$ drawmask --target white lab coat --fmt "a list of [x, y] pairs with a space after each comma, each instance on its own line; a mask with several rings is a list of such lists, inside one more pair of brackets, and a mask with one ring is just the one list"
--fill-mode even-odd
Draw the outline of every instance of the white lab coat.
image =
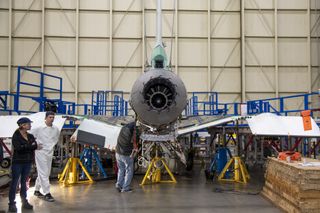
[[38, 144], [42, 144], [43, 149], [39, 150], [35, 150], [35, 158], [38, 175], [35, 185], [35, 190], [40, 191], [41, 188], [44, 195], [50, 193], [50, 187], [49, 178], [51, 170], [53, 153], [55, 145], [56, 145], [59, 139], [60, 131], [54, 124], [52, 127], [48, 126], [44, 123], [42, 123], [44, 124], [31, 130], [30, 133], [34, 135]]

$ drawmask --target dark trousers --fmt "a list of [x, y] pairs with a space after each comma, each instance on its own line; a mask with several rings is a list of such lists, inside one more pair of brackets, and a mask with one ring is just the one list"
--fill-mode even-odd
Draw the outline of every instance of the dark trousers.
[[26, 200], [27, 196], [27, 189], [26, 182], [31, 169], [31, 163], [26, 163], [22, 164], [12, 164], [11, 170], [12, 168], [12, 180], [10, 185], [9, 196], [9, 205], [12, 204], [14, 204], [16, 195], [16, 191], [19, 179], [19, 177], [21, 181], [19, 182], [21, 183], [20, 194], [22, 200]]

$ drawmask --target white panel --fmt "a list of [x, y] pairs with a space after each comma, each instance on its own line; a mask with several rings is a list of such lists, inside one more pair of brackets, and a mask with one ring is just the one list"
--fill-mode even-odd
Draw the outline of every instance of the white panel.
[[103, 13], [82, 12], [81, 12], [80, 15], [80, 36], [97, 37], [108, 37], [109, 35], [109, 14]]
[[[40, 40], [22, 39], [13, 39], [13, 50], [12, 56], [13, 54], [12, 63], [13, 65], [22, 66], [39, 66], [41, 65], [40, 50], [39, 46], [40, 42]], [[29, 60], [31, 59], [34, 54], [33, 60], [28, 64]], [[37, 49], [38, 47], [38, 50], [36, 54], [34, 53]]]
[[89, 104], [87, 103], [91, 104], [91, 90], [90, 93], [79, 93], [79, 103], [81, 104], [85, 104], [83, 103]]
[[[60, 77], [62, 78], [63, 86], [63, 92], [72, 92], [75, 90], [73, 86], [75, 83], [75, 68], [65, 67], [67, 68], [55, 67], [46, 67], [45, 69], [45, 73]], [[45, 85], [50, 87], [59, 88], [59, 81], [52, 78], [46, 78], [45, 81]]]
[[76, 1], [74, 0], [48, 0], [50, 1], [45, 1], [45, 4], [46, 8], [57, 8], [72, 9], [76, 8]]
[[[220, 66], [240, 66], [240, 42], [237, 40], [223, 40], [217, 39], [219, 40], [211, 40], [211, 65]], [[200, 57], [205, 57], [205, 51], [202, 56]]]
[[311, 39], [311, 60], [312, 66], [320, 66], [320, 39], [316, 38], [318, 39]]
[[[19, 110], [21, 110], [37, 112], [39, 111], [39, 104], [30, 98], [20, 98], [19, 105]], [[34, 97], [39, 97], [39, 95], [32, 93], [27, 93], [23, 94], [26, 95]]]
[[215, 37], [239, 37], [240, 35], [240, 27], [236, 27], [234, 26], [239, 26], [240, 22], [240, 17], [239, 13], [228, 13], [223, 15], [221, 14], [211, 13], [211, 36]]
[[74, 39], [53, 38], [49, 38], [51, 39], [46, 39], [45, 48], [45, 64], [48, 65], [60, 65], [60, 63], [63, 65], [75, 65], [75, 43]]
[[279, 81], [281, 82], [279, 85], [279, 90], [282, 92], [291, 92], [291, 91], [295, 92], [299, 92], [308, 91], [308, 73], [307, 68], [279, 68]]
[[118, 90], [126, 92], [130, 92], [134, 83], [136, 80], [141, 74], [141, 69], [136, 69], [130, 68], [124, 69], [114, 68], [113, 71], [113, 88], [114, 90]]
[[45, 31], [47, 35], [71, 36], [75, 36], [75, 12], [57, 11], [48, 11], [46, 12], [45, 23]]
[[245, 8], [254, 9], [270, 9], [274, 8], [274, 0], [246, 0], [245, 3]]
[[312, 68], [312, 77], [311, 77], [313, 85], [312, 90], [313, 91], [318, 91], [320, 88], [320, 68]]
[[120, 0], [114, 0], [113, 3], [113, 9], [116, 10], [120, 10], [124, 11], [128, 10], [132, 11], [133, 10], [141, 10], [141, 0], [124, 0], [118, 1]]
[[223, 10], [221, 11], [228, 10], [240, 10], [240, 1], [238, 0], [215, 0], [211, 1], [211, 9], [214, 10]]
[[[141, 15], [137, 14], [126, 14], [128, 15], [120, 14], [114, 14], [113, 19], [114, 17], [113, 29], [113, 33], [114, 37], [141, 37]], [[120, 23], [121, 19], [123, 21]], [[107, 22], [104, 23], [107, 24]], [[117, 30], [116, 32], [114, 31]]]
[[223, 69], [223, 68], [218, 69], [214, 68], [216, 69], [211, 69], [211, 74], [212, 78], [211, 83], [212, 81], [212, 90], [216, 92], [240, 92], [241, 90], [241, 74], [240, 69], [236, 68], [236, 69], [227, 68]]
[[[40, 37], [41, 35], [41, 13], [35, 12], [29, 12], [24, 18], [24, 13], [22, 12], [14, 12], [13, 17], [13, 24], [12, 31], [15, 33], [14, 36], [24, 36], [31, 37], [29, 36]], [[19, 26], [17, 25], [20, 24]]]
[[197, 0], [196, 4], [195, 5], [194, 0], [182, 0], [184, 1], [179, 1], [179, 9], [197, 10], [206, 10], [208, 6], [207, 3], [209, 1], [205, 0]]
[[7, 65], [8, 63], [8, 48], [9, 44], [8, 39], [6, 39], [0, 38], [0, 65]]
[[3, 8], [9, 8], [9, 0], [3, 0], [5, 1], [0, 1], [0, 7]]
[[0, 67], [0, 91], [4, 91], [8, 90], [8, 80], [7, 82], [8, 76], [8, 71], [7, 67]]
[[[41, 0], [33, 0], [35, 1], [31, 0], [10, 0], [8, 1], [12, 1], [13, 7], [15, 9], [28, 9], [28, 8], [32, 9], [36, 9], [40, 10], [41, 8]], [[31, 5], [32, 3], [32, 7]]]
[[278, 8], [283, 9], [307, 9], [307, 8], [308, 3], [306, 2], [310, 0], [278, 0]]
[[[172, 9], [174, 8], [174, 0], [162, 0], [162, 8], [165, 9]], [[156, 9], [156, 0], [144, 0], [145, 2], [145, 8], [150, 9]], [[175, 1], [179, 1], [179, 3], [182, 1], [176, 0]]]
[[246, 46], [246, 64], [251, 65], [273, 65], [274, 63], [274, 40], [272, 39], [267, 39], [249, 38], [251, 39], [247, 39]]
[[83, 9], [93, 9], [104, 10], [108, 10], [109, 8], [110, 0], [81, 0], [80, 3], [80, 8]]
[[219, 97], [218, 98], [220, 103], [227, 103], [240, 102], [240, 94], [219, 94]]
[[206, 37], [207, 35], [207, 13], [192, 13], [188, 12], [188, 13], [182, 12], [184, 13], [179, 13], [179, 36], [194, 37]]
[[293, 12], [295, 13], [289, 12], [280, 12], [282, 13], [278, 13], [278, 35], [281, 36], [307, 36], [308, 32], [308, 28], [307, 24], [308, 22], [308, 18], [306, 14], [306, 12]]
[[190, 40], [184, 39], [180, 39], [179, 42], [179, 50], [178, 61], [179, 65], [186, 66], [197, 66], [206, 65], [207, 63], [207, 40], [200, 40], [194, 39]]
[[0, 11], [0, 33], [1, 37], [2, 35], [6, 36], [10, 33], [8, 33], [9, 19], [8, 20], [9, 16], [8, 18], [9, 14], [8, 16], [9, 13], [6, 11]]
[[256, 67], [258, 68], [247, 67], [246, 70], [246, 90], [249, 92], [273, 92], [275, 87], [275, 72], [274, 68], [268, 68], [264, 67], [262, 68]]
[[[320, 35], [320, 22], [319, 18], [320, 14], [319, 11], [317, 12], [311, 12], [311, 28], [312, 32], [311, 35], [317, 37], [319, 37]], [[319, 4], [320, 6], [320, 1]]]
[[246, 35], [257, 36], [270, 36], [274, 35], [274, 16], [273, 12], [267, 12], [251, 11], [247, 11], [245, 15], [245, 33]]
[[307, 57], [307, 43], [306, 39], [279, 39], [279, 44], [278, 42], [279, 50], [279, 65], [304, 65], [308, 64]]
[[142, 50], [140, 41], [128, 40], [114, 40], [113, 45], [113, 65], [116, 66], [141, 66], [141, 52]]
[[[300, 97], [298, 98], [294, 98], [286, 99], [284, 102], [284, 106], [285, 110], [292, 110], [303, 109], [304, 105], [304, 97]], [[280, 93], [279, 95], [283, 97], [284, 96], [300, 95], [302, 93], [293, 93], [290, 92], [286, 93]], [[299, 115], [299, 113], [296, 114]], [[294, 115], [292, 114], [291, 114], [289, 115]]]
[[[31, 83], [36, 85], [40, 85], [40, 74], [24, 70], [21, 70], [21, 81], [24, 82]], [[23, 85], [20, 86], [20, 91], [23, 92], [34, 92], [38, 93], [40, 90], [39, 88], [35, 87], [34, 87]], [[12, 68], [11, 73], [12, 71], [12, 82], [11, 86], [16, 92], [17, 75], [18, 71], [17, 73], [18, 68]], [[36, 71], [40, 71], [40, 69], [38, 68], [30, 68]], [[34, 94], [34, 96], [39, 96], [38, 94]]]
[[275, 93], [261, 93], [247, 92], [246, 95], [247, 101], [252, 100], [258, 100], [262, 99], [275, 98]]
[[80, 68], [79, 77], [79, 91], [82, 92], [90, 92], [94, 90], [96, 91], [99, 90], [106, 90], [108, 87], [108, 75], [109, 69], [103, 68]]
[[310, 0], [311, 9], [320, 9], [320, 2], [317, 0]]
[[80, 50], [79, 57], [79, 64], [82, 65], [102, 65], [106, 66], [109, 65], [109, 41], [107, 40], [101, 40], [85, 39], [81, 39], [79, 43], [79, 52]]
[[192, 91], [207, 91], [207, 77], [208, 79], [207, 73], [207, 69], [203, 68], [179, 68], [179, 76], [185, 84], [187, 91], [191, 92]]
[[[156, 28], [156, 24], [155, 26], [156, 20], [156, 16], [154, 12], [147, 12], [145, 13], [146, 35], [149, 36], [155, 36]], [[172, 22], [173, 18], [172, 17], [172, 13], [164, 12], [163, 11], [162, 18], [162, 35], [168, 37], [168, 36], [172, 36]], [[141, 32], [140, 35], [141, 37]], [[139, 25], [141, 25], [140, 23]]]

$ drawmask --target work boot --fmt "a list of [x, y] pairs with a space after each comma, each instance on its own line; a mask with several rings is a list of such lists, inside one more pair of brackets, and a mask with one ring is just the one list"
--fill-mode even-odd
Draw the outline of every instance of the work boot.
[[17, 212], [17, 208], [16, 207], [15, 202], [11, 204], [9, 204], [8, 212]]
[[34, 191], [34, 195], [38, 197], [44, 197], [44, 195], [39, 191]]
[[29, 200], [23, 200], [22, 203], [22, 208], [25, 209], [29, 209], [29, 210], [33, 209], [33, 206], [27, 201]]
[[121, 192], [124, 193], [129, 192], [133, 192], [133, 189], [125, 189], [127, 190], [122, 189]]
[[43, 198], [44, 200], [50, 202], [54, 202], [55, 200], [49, 192], [48, 194], [46, 194]]

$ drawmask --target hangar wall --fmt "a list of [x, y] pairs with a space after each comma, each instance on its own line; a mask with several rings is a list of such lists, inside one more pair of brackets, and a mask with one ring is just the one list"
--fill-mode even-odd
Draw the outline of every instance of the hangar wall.
[[[172, 62], [172, 68], [184, 81], [188, 91], [216, 91], [220, 93], [220, 101], [230, 102], [288, 95], [313, 91], [320, 89], [320, 14], [320, 1], [314, 0], [163, 0], [163, 34], [167, 53]], [[0, 90], [15, 91], [17, 66], [28, 66], [45, 72], [63, 77], [64, 99], [72, 101], [91, 103], [91, 90], [122, 90], [129, 93], [136, 78], [141, 74], [148, 63], [155, 39], [155, 0], [11, 0], [0, 0]], [[302, 101], [291, 101], [285, 108], [291, 108], [301, 105]], [[23, 90], [29, 94], [38, 92], [34, 90]], [[32, 76], [24, 75], [23, 79], [32, 80]], [[50, 86], [56, 82], [45, 82]]]

